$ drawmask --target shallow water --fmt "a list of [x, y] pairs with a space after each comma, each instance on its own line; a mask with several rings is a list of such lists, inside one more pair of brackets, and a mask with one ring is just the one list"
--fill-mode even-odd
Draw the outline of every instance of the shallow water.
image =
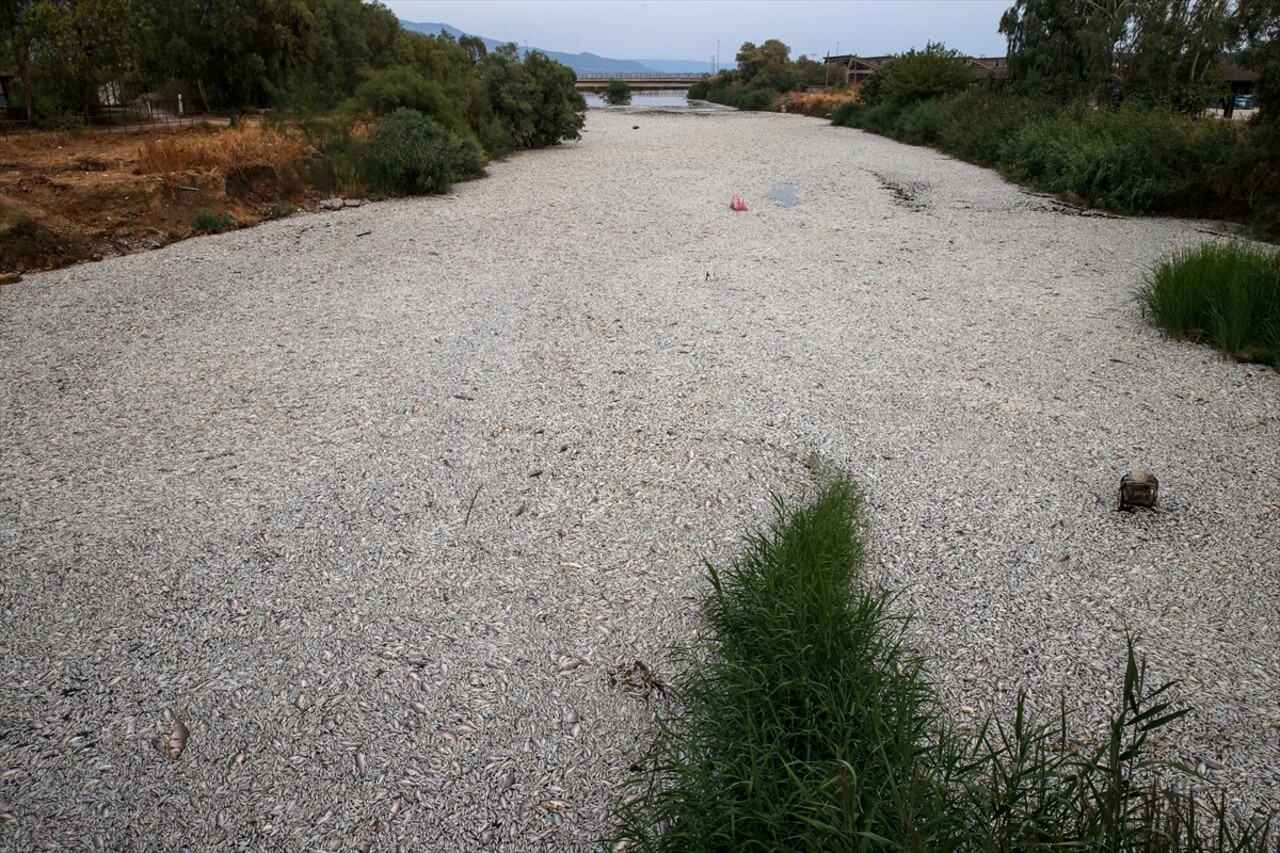
[[[687, 90], [633, 90], [632, 95], [631, 107], [688, 107]], [[608, 108], [600, 93], [584, 93], [588, 108]]]
[[772, 199], [781, 203], [784, 208], [794, 208], [800, 203], [797, 193], [799, 188], [793, 184], [782, 184], [777, 186], [768, 193], [768, 198]]

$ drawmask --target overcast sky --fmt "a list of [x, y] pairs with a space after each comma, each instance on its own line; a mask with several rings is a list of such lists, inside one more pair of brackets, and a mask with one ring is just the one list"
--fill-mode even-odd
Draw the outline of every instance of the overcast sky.
[[730, 64], [742, 43], [778, 38], [791, 47], [792, 57], [844, 53], [871, 55], [898, 53], [936, 40], [969, 55], [1004, 55], [1006, 44], [997, 31], [1000, 15], [1014, 0], [384, 0], [385, 4], [404, 20], [449, 24], [471, 34], [569, 53], [589, 52], [616, 59], [709, 59], [719, 46], [721, 64]]

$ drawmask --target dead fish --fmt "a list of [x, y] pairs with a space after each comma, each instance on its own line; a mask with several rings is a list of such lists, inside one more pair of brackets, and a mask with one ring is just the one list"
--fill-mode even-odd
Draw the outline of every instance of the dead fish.
[[499, 793], [504, 792], [510, 789], [515, 783], [515, 772], [510, 770], [505, 774], [503, 775], [499, 782]]
[[165, 741], [165, 752], [170, 760], [178, 760], [181, 756], [187, 745], [190, 735], [190, 730], [181, 720], [177, 720], [175, 725]]
[[366, 757], [363, 753], [358, 751], [355, 755], [354, 762], [357, 775], [361, 778], [365, 778], [367, 774], [367, 761]]
[[247, 761], [248, 757], [247, 753], [243, 752], [238, 752], [232, 756], [228, 763], [228, 769], [233, 770], [242, 766]]

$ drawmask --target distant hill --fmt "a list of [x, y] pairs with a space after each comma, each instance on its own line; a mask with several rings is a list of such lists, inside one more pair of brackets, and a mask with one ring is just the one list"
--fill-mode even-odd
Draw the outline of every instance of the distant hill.
[[[577, 73], [697, 73], [709, 71], [709, 63], [680, 60], [629, 60], [608, 58], [589, 53], [572, 54], [517, 45], [522, 56], [530, 50], [539, 50], [550, 58], [571, 68]], [[411, 22], [401, 19], [400, 24], [405, 29], [430, 35], [447, 34], [456, 39], [468, 34], [448, 24]], [[489, 51], [510, 42], [479, 36]]]

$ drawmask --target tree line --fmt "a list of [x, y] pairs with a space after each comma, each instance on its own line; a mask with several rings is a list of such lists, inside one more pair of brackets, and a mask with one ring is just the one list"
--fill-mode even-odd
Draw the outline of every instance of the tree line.
[[1280, 107], [1276, 102], [1280, 57], [1280, 0], [1018, 0], [1003, 15], [998, 28], [1008, 41], [1008, 80], [1012, 93], [1046, 96], [1064, 102], [1083, 97], [1099, 101], [1118, 98], [1131, 98], [1196, 113], [1208, 103], [1227, 96], [1226, 73], [1228, 64], [1252, 69], [1263, 75], [1256, 88], [1267, 112]]
[[434, 36], [405, 31], [388, 7], [359, 0], [0, 0], [0, 71], [14, 74], [9, 103], [33, 119], [49, 125], [87, 115], [105, 101], [125, 102], [149, 92], [174, 100], [181, 93], [193, 108], [238, 112], [253, 108], [280, 108], [316, 112], [345, 106], [384, 114], [399, 108], [414, 108], [455, 132], [476, 139], [491, 156], [577, 137], [586, 104], [574, 89], [573, 71], [535, 51], [522, 59], [514, 45], [490, 52], [479, 38]]

